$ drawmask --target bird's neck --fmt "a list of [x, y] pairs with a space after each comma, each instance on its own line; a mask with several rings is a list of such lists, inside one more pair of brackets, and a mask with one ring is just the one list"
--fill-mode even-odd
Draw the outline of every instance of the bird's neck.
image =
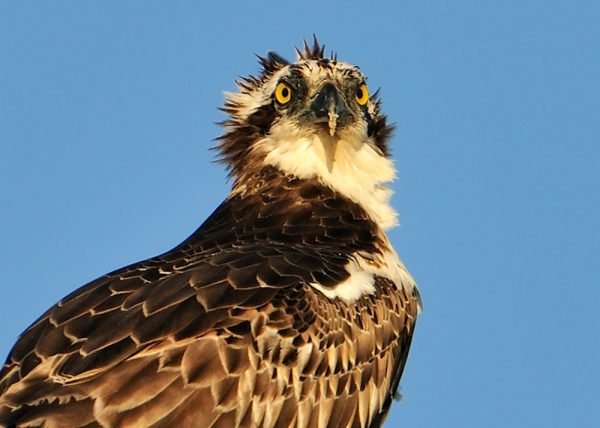
[[[332, 138], [322, 135], [318, 135], [286, 137], [273, 133], [255, 144], [253, 152], [263, 165], [272, 166], [286, 176], [307, 180], [313, 180], [361, 206], [378, 226], [385, 230], [397, 225], [397, 214], [389, 202], [392, 192], [388, 184], [396, 176], [393, 162], [382, 154], [372, 143], [355, 139]], [[244, 191], [255, 185], [250, 174], [237, 179], [233, 192]]]
[[361, 206], [314, 179], [301, 179], [284, 174], [274, 167], [267, 166], [252, 175], [251, 179], [244, 184], [238, 179], [231, 194], [189, 239], [182, 243], [183, 247], [201, 247], [207, 251], [211, 248], [222, 248], [237, 242], [260, 241], [305, 247], [324, 248], [338, 253], [344, 245], [348, 245], [347, 252], [361, 251], [374, 252], [387, 241], [381, 228], [375, 223]]

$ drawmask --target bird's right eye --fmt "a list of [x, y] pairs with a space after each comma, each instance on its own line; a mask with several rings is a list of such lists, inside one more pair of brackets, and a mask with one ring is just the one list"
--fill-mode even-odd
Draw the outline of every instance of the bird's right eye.
[[277, 85], [275, 92], [275, 97], [278, 103], [282, 105], [286, 104], [291, 100], [292, 92], [290, 85], [284, 82], [282, 82]]
[[359, 87], [356, 92], [355, 96], [356, 100], [359, 105], [363, 106], [368, 102], [369, 98], [369, 94], [367, 86], [363, 82]]

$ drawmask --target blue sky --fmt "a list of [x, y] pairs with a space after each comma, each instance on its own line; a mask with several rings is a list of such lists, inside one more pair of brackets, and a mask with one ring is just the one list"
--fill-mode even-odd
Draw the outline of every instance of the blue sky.
[[0, 291], [0, 354], [6, 355], [18, 334], [48, 307], [70, 291], [108, 271], [167, 250], [189, 235], [229, 192], [223, 167], [212, 163], [211, 140], [220, 134], [222, 92], [234, 89], [233, 79], [258, 70], [253, 54], [275, 50], [291, 59], [294, 46], [314, 33], [343, 60], [356, 63], [368, 74], [371, 88], [381, 87], [386, 113], [397, 126], [392, 148], [398, 171], [394, 200], [402, 225], [390, 233], [393, 244], [420, 285], [424, 306], [402, 385], [403, 403], [394, 405], [387, 426], [454, 427], [594, 426], [600, 423], [598, 400], [600, 348], [598, 307], [600, 303], [600, 83], [600, 8], [595, 1], [523, 1], [395, 2], [373, 4], [346, 2], [340, 4], [264, 2], [225, 3], [175, 2], [2, 2], [0, 6]]

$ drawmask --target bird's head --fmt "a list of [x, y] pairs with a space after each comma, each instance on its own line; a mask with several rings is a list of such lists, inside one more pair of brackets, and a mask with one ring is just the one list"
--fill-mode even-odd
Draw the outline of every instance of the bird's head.
[[252, 176], [266, 166], [276, 167], [287, 175], [305, 179], [315, 179], [364, 206], [374, 219], [385, 228], [396, 223], [396, 214], [387, 203], [392, 191], [384, 184], [393, 179], [396, 172], [389, 157], [388, 140], [393, 127], [386, 123], [386, 116], [381, 113], [378, 91], [373, 94], [369, 92], [365, 75], [357, 66], [339, 61], [334, 53], [326, 59], [324, 49], [315, 38], [312, 47], [305, 42], [303, 50], [297, 49], [297, 60], [292, 64], [272, 51], [265, 57], [258, 57], [262, 68], [260, 75], [242, 78], [237, 83], [240, 92], [227, 94], [223, 111], [231, 116], [222, 123], [226, 131], [219, 139], [220, 159], [227, 164], [231, 175], [235, 178], [234, 192], [248, 191]]

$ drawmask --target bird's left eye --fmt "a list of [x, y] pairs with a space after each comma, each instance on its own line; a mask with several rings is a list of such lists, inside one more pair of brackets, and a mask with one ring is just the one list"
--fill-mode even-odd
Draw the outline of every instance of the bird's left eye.
[[290, 85], [284, 82], [282, 82], [277, 85], [275, 92], [275, 97], [278, 103], [282, 104], [282, 105], [286, 104], [291, 100], [292, 92]]
[[366, 84], [361, 84], [358, 88], [355, 95], [356, 100], [358, 104], [362, 106], [366, 104], [369, 98], [369, 93]]

